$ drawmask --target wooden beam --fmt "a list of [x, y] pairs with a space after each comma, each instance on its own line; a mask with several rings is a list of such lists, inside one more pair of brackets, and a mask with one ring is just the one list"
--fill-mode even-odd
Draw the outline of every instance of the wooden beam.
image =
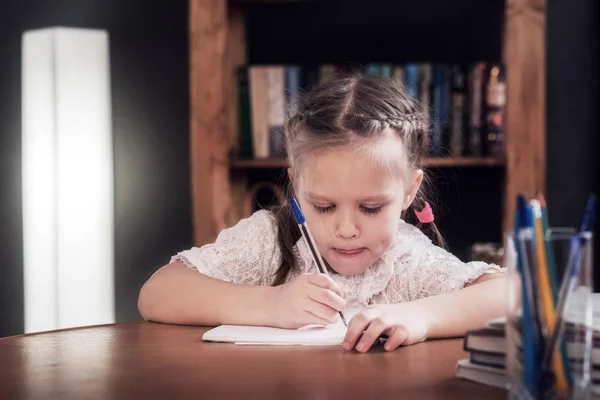
[[506, 183], [503, 228], [505, 232], [512, 229], [517, 194], [522, 193], [529, 197], [534, 196], [537, 189], [545, 191], [546, 160], [545, 131], [545, 42], [546, 0], [507, 0], [505, 13], [504, 60], [506, 66], [507, 98], [505, 145], [506, 145]]
[[[228, 132], [230, 143], [230, 147], [233, 154], [239, 154], [239, 101], [237, 68], [247, 63], [246, 38], [246, 22], [244, 9], [240, 6], [230, 5], [228, 19], [228, 29], [226, 50], [225, 83], [227, 99]], [[245, 212], [246, 208], [245, 205], [248, 188], [247, 174], [243, 171], [237, 171], [236, 175], [230, 175], [231, 195], [231, 205], [227, 211], [225, 225], [231, 226], [237, 223], [241, 218], [248, 217]]]
[[230, 142], [227, 129], [225, 78], [225, 55], [227, 31], [227, 0], [190, 0], [189, 5], [190, 54], [191, 148], [191, 167], [194, 238], [194, 244], [198, 246], [214, 241], [218, 233], [225, 227], [226, 211], [230, 206], [230, 194], [228, 165], [229, 147]]

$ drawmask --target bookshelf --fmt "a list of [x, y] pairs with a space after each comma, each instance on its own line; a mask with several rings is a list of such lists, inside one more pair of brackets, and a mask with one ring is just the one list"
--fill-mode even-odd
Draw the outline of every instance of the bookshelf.
[[[249, 42], [247, 35], [247, 10], [254, 5], [265, 7], [287, 4], [309, 5], [327, 0], [190, 0], [189, 43], [190, 48], [191, 144], [191, 166], [194, 225], [194, 244], [198, 246], [213, 241], [221, 230], [234, 224], [247, 213], [242, 205], [250, 189], [247, 184], [249, 174], [265, 169], [284, 169], [286, 164], [284, 159], [258, 159], [246, 160], [236, 159], [234, 155], [238, 139], [235, 127], [237, 97], [235, 76], [236, 66], [248, 64]], [[505, 155], [502, 159], [485, 157], [431, 158], [426, 160], [425, 166], [431, 168], [503, 168], [502, 230], [511, 228], [516, 194], [520, 192], [532, 197], [536, 190], [545, 190], [545, 34], [546, 0], [505, 0], [502, 12], [502, 61], [506, 68], [507, 99], [505, 129]], [[372, 2], [353, 0], [353, 4], [364, 3], [365, 8]]]

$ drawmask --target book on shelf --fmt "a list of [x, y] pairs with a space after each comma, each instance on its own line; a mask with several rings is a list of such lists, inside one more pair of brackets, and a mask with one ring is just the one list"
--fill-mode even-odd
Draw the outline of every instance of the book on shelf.
[[238, 159], [285, 158], [283, 128], [288, 111], [301, 93], [336, 76], [357, 73], [367, 75], [378, 75], [390, 77], [404, 85], [408, 94], [418, 101], [424, 113], [424, 120], [430, 131], [429, 157], [451, 156], [456, 157], [470, 156], [477, 157], [489, 156], [502, 158], [504, 154], [504, 114], [506, 99], [505, 75], [502, 65], [480, 62], [472, 64], [410, 63], [400, 65], [391, 63], [299, 65], [244, 65], [237, 68], [239, 149]]

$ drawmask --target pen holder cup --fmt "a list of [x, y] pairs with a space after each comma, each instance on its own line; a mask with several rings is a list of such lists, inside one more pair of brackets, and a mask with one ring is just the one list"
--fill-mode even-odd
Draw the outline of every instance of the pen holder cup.
[[589, 399], [592, 382], [593, 317], [592, 300], [593, 287], [592, 276], [593, 263], [592, 256], [593, 238], [591, 232], [577, 233], [575, 229], [555, 228], [549, 230], [543, 238], [536, 238], [532, 232], [520, 232], [516, 237], [512, 232], [505, 235], [505, 244], [504, 264], [507, 270], [508, 290], [506, 333], [506, 381], [509, 399]]

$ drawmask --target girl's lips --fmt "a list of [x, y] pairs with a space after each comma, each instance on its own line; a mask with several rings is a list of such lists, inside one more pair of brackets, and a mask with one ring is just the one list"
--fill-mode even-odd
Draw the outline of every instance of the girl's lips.
[[335, 252], [343, 256], [355, 256], [361, 254], [364, 250], [364, 248], [352, 249], [344, 249], [334, 248]]

